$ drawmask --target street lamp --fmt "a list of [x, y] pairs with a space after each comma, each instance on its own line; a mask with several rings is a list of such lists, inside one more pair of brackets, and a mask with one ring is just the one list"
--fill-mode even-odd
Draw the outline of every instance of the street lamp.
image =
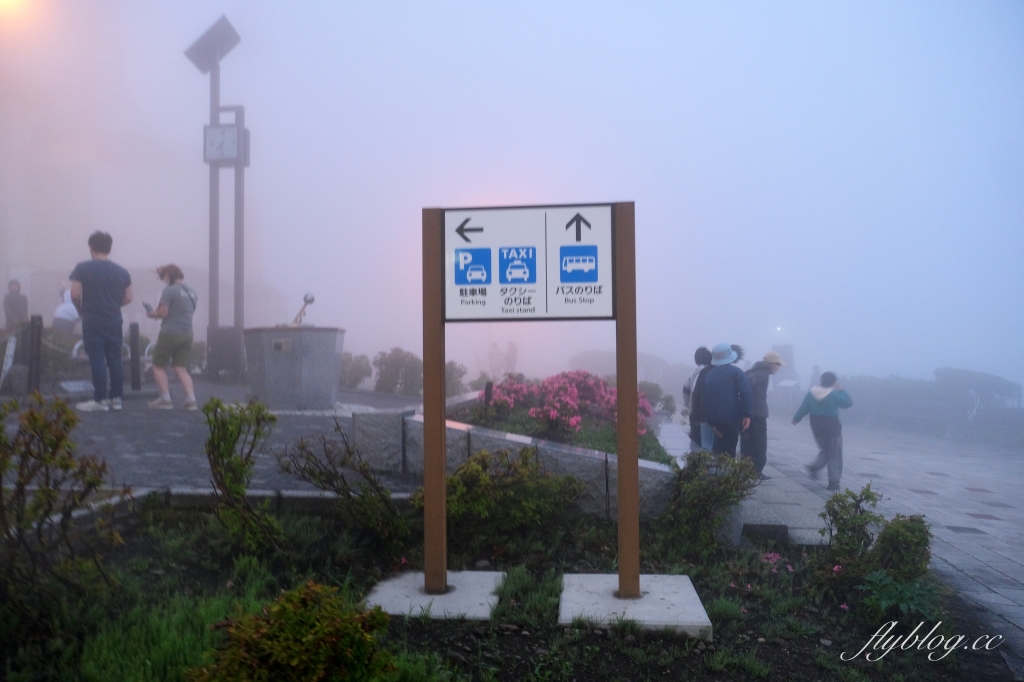
[[[209, 308], [207, 370], [214, 378], [224, 369], [237, 377], [242, 374], [242, 335], [244, 327], [244, 168], [249, 165], [249, 132], [245, 125], [245, 114], [243, 106], [220, 106], [220, 62], [240, 41], [240, 37], [226, 17], [222, 16], [184, 53], [203, 74], [210, 73], [210, 123], [204, 127], [204, 160], [209, 166]], [[233, 167], [235, 171], [234, 200], [234, 327], [222, 329], [219, 324], [219, 231], [220, 197], [219, 176], [222, 167]], [[225, 124], [220, 121], [223, 112], [233, 113], [233, 121]]]

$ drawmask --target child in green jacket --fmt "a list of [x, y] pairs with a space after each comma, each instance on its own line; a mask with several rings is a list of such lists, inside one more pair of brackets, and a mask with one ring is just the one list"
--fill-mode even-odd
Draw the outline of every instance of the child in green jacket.
[[838, 410], [852, 407], [852, 401], [849, 395], [836, 384], [837, 378], [833, 372], [826, 372], [821, 375], [820, 384], [811, 388], [793, 418], [794, 425], [800, 422], [805, 415], [810, 415], [811, 429], [819, 449], [817, 459], [806, 467], [812, 478], [816, 479], [821, 469], [827, 466], [828, 482], [828, 491], [838, 491], [842, 470], [842, 447], [841, 424], [838, 417]]

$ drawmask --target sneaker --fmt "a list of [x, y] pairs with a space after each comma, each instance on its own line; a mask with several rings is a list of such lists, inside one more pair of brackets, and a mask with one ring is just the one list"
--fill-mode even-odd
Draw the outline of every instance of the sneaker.
[[153, 409], [157, 409], [170, 410], [174, 409], [173, 402], [169, 399], [160, 397], [155, 400], [149, 402], [148, 407]]
[[106, 411], [110, 411], [110, 406], [108, 400], [97, 401], [93, 400], [90, 400], [82, 402], [76, 404], [76, 409], [83, 412]]
[[759, 480], [764, 481], [768, 481], [772, 480], [772, 477], [761, 473], [759, 475], [758, 473]]
[[196, 399], [186, 399], [182, 406], [182, 409], [190, 411], [198, 411], [198, 406]]
[[838, 483], [836, 483], [830, 482], [827, 487], [827, 490], [830, 491], [836, 492], [840, 490], [840, 487]]
[[820, 470], [813, 469], [810, 465], [806, 465], [805, 468], [809, 476], [813, 480], [817, 480], [820, 475]]
[[122, 399], [116, 397], [110, 399], [110, 409], [113, 411], [122, 411]]

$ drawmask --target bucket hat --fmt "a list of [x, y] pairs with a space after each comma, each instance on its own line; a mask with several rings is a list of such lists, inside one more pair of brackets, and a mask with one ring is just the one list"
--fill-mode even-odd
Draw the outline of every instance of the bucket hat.
[[718, 343], [712, 349], [712, 358], [711, 365], [718, 366], [730, 364], [738, 358], [737, 354], [728, 343]]
[[765, 354], [763, 358], [764, 362], [776, 364], [783, 366], [786, 364], [778, 353], [774, 351], [770, 351]]

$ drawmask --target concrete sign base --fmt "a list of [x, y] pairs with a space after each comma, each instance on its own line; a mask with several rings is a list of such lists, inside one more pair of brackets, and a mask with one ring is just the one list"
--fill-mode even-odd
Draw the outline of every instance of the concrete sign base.
[[489, 620], [492, 608], [498, 604], [498, 597], [495, 591], [505, 578], [503, 572], [466, 571], [462, 572], [448, 571], [447, 576], [448, 592], [444, 594], [427, 594], [424, 589], [424, 572], [408, 572], [378, 583], [365, 599], [369, 607], [379, 605], [388, 615], [418, 617], [427, 616], [434, 619], [444, 619]]
[[712, 624], [688, 576], [680, 575], [640, 575], [641, 599], [620, 599], [614, 596], [619, 584], [617, 575], [593, 574], [564, 574], [558, 621], [559, 625], [571, 625], [575, 618], [584, 618], [600, 626], [606, 627], [622, 620], [634, 621], [644, 630], [672, 630], [691, 637], [712, 641]]

